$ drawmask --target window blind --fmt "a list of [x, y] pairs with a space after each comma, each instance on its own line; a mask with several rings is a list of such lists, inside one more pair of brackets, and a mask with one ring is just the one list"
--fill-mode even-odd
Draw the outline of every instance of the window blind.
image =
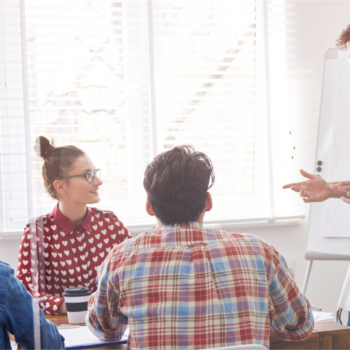
[[241, 219], [271, 216], [267, 137], [267, 121], [266, 110], [260, 105], [266, 96], [263, 35], [257, 35], [257, 30], [263, 31], [263, 9], [259, 9], [263, 3], [254, 0], [236, 1], [213, 0], [197, 1], [167, 1], [155, 0], [153, 9], [155, 66], [155, 90], [158, 126], [157, 131], [161, 149], [166, 150], [180, 144], [190, 144], [209, 155], [213, 162], [216, 175], [216, 182], [212, 190], [214, 205], [213, 211], [206, 215], [207, 220]]
[[[209, 155], [213, 162], [216, 174], [216, 182], [213, 188], [214, 208], [206, 217], [208, 222], [271, 218], [297, 214], [290, 205], [289, 192], [281, 190], [290, 166], [288, 131], [289, 40], [291, 33], [287, 31], [287, 23], [292, 22], [291, 9], [285, 0], [202, 0], [68, 0], [24, 0], [22, 8], [17, 1], [2, 1], [2, 11], [13, 11], [18, 45], [16, 58], [5, 54], [1, 58], [7, 65], [1, 72], [8, 75], [16, 61], [17, 104], [23, 109], [17, 109], [17, 119], [8, 119], [10, 108], [2, 89], [1, 130], [1, 187], [9, 188], [4, 167], [8, 164], [11, 179], [18, 181], [22, 187], [17, 187], [19, 202], [12, 202], [22, 226], [30, 215], [41, 215], [52, 210], [55, 201], [50, 199], [43, 188], [41, 172], [42, 160], [34, 153], [34, 141], [40, 135], [55, 139], [58, 146], [72, 144], [83, 149], [102, 171], [101, 202], [96, 207], [113, 210], [125, 224], [148, 224], [154, 222], [146, 213], [144, 207], [146, 196], [142, 183], [144, 170], [154, 156], [177, 145], [189, 144]], [[20, 178], [16, 177], [16, 159], [6, 162], [6, 145], [18, 132], [22, 141]], [[15, 37], [6, 29], [10, 25], [3, 19], [1, 39], [5, 42]], [[2, 194], [0, 211], [4, 218], [10, 218], [5, 199], [6, 194]], [[16, 121], [21, 128], [5, 128]], [[10, 191], [12, 198], [17, 198], [14, 191]], [[20, 12], [14, 12], [15, 2]]]
[[267, 0], [263, 5], [264, 40], [266, 87], [266, 108], [268, 127], [269, 180], [270, 184], [271, 214], [276, 217], [297, 216], [305, 211], [300, 200], [293, 203], [291, 198], [292, 192], [281, 189], [283, 185], [293, 181], [290, 175], [297, 165], [293, 161], [293, 150], [291, 140], [290, 125], [296, 120], [293, 108], [295, 108], [297, 91], [290, 83], [295, 80], [296, 53], [295, 48], [295, 17], [293, 1], [283, 0]]
[[29, 205], [30, 193], [30, 172], [27, 166], [27, 162], [28, 124], [25, 101], [26, 87], [26, 76], [23, 46], [25, 35], [22, 25], [23, 15], [20, 0], [15, 0], [9, 1], [0, 1], [0, 231], [15, 229], [22, 226], [28, 219], [31, 209]]
[[[142, 188], [142, 172], [150, 159], [149, 144], [149, 124], [148, 89], [147, 15], [145, 3], [140, 1], [116, 1], [102, 0], [94, 1], [74, 0], [64, 1], [26, 0], [27, 49], [29, 106], [31, 126], [31, 145], [33, 150], [36, 137], [40, 135], [56, 138], [58, 145], [72, 144], [84, 150], [97, 167], [101, 168], [103, 184], [100, 189], [101, 202], [96, 206], [115, 211], [125, 221], [138, 221], [137, 211], [143, 214], [144, 196]], [[33, 179], [33, 199], [36, 216], [53, 209], [54, 202], [49, 200], [43, 188], [41, 171], [42, 161], [32, 149]]]

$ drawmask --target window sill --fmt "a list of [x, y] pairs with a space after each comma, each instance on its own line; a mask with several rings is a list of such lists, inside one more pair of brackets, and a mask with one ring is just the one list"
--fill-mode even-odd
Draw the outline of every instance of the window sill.
[[[250, 219], [242, 220], [209, 221], [204, 223], [205, 228], [219, 229], [229, 231], [239, 228], [262, 227], [284, 226], [299, 225], [305, 218], [304, 214], [299, 216], [275, 217]], [[146, 231], [152, 231], [155, 227], [155, 225], [146, 224], [144, 225], [126, 225], [131, 235], [135, 237], [139, 234]], [[4, 232], [0, 232], [0, 240], [12, 240], [17, 239], [21, 237], [24, 231], [12, 230]]]
[[209, 228], [225, 230], [229, 232], [232, 229], [241, 228], [262, 227], [285, 226], [297, 225], [301, 224], [304, 219], [305, 219], [305, 215], [300, 215], [296, 216], [276, 217], [258, 218], [246, 219], [221, 221], [205, 222], [204, 225], [205, 228]]
[[0, 240], [12, 240], [19, 239], [21, 238], [23, 234], [23, 230], [20, 231], [16, 230], [7, 230], [9, 231], [1, 232], [0, 233]]

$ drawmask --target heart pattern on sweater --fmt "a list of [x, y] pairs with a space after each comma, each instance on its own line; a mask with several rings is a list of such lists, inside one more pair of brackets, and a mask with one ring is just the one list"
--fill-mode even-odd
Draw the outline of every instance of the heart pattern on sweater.
[[[18, 266], [16, 274], [29, 292], [40, 298], [45, 297], [48, 299], [38, 304], [48, 314], [57, 314], [59, 306], [62, 301], [62, 293], [67, 286], [87, 286], [92, 292], [96, 291], [96, 285], [88, 279], [95, 277], [98, 270], [106, 256], [113, 246], [120, 243], [127, 238], [131, 238], [127, 231], [112, 212], [104, 212], [91, 208], [90, 218], [87, 224], [77, 226], [70, 232], [64, 229], [64, 225], [61, 218], [55, 218], [52, 213], [46, 215], [44, 220], [40, 217], [32, 220], [33, 224], [27, 226], [21, 240]], [[41, 266], [38, 274], [38, 264]], [[82, 278], [86, 281], [82, 285]], [[40, 279], [40, 285], [37, 284]]]

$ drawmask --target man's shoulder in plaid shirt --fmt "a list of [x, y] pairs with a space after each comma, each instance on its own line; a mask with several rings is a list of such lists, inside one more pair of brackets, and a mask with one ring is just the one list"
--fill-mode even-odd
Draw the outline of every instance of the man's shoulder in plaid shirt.
[[[168, 222], [153, 231], [123, 242], [111, 251], [98, 272], [99, 288], [89, 299], [89, 311], [86, 319], [88, 327], [98, 337], [105, 340], [119, 340], [128, 325], [130, 329], [130, 342], [132, 349], [202, 349], [244, 344], [261, 344], [269, 348], [270, 326], [279, 338], [286, 340], [304, 340], [311, 335], [313, 328], [313, 318], [309, 302], [300, 292], [283, 258], [273, 247], [255, 235], [228, 233], [224, 231], [204, 228], [201, 223], [204, 213], [199, 220], [178, 219], [182, 224], [170, 224], [163, 209], [157, 207], [156, 193], [151, 190], [152, 186], [144, 183], [149, 198], [153, 209], [159, 221]], [[209, 211], [211, 207], [211, 197], [207, 195], [205, 207]], [[150, 171], [147, 167], [145, 178]]]

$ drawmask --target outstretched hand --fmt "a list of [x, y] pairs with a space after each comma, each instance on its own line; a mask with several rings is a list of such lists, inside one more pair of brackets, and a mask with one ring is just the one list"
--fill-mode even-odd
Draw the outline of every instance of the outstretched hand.
[[[311, 174], [301, 169], [300, 172], [302, 176], [308, 179], [308, 180], [301, 182], [288, 184], [282, 187], [287, 190], [289, 188], [294, 191], [299, 193], [305, 203], [316, 202], [321, 202], [329, 198], [330, 198], [330, 188], [327, 182], [319, 176]], [[349, 187], [350, 185], [349, 181]], [[349, 190], [350, 191], [350, 186]]]

